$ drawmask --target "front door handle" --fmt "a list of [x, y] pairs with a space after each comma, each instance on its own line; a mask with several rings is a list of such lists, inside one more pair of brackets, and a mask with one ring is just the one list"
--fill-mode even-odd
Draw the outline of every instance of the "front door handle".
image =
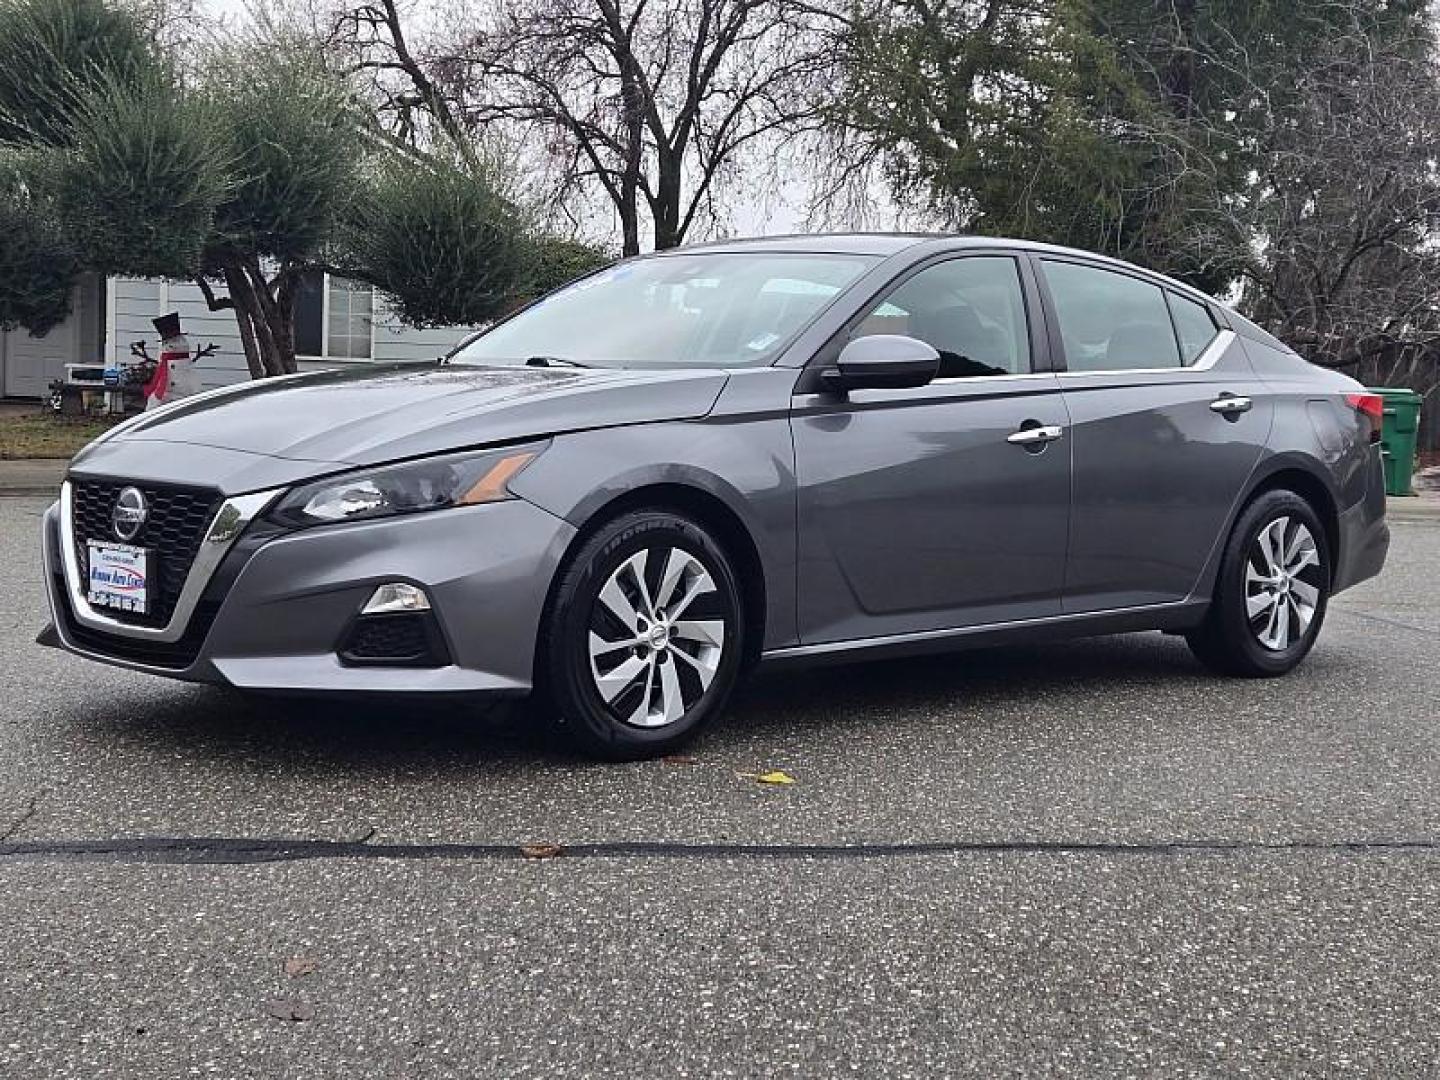
[[1251, 410], [1254, 404], [1250, 398], [1226, 394], [1219, 397], [1210, 403], [1210, 409], [1229, 418], [1236, 418], [1240, 415]]
[[1007, 443], [1029, 448], [1042, 447], [1056, 440], [1060, 439], [1063, 435], [1063, 428], [1059, 426], [1038, 426], [1023, 427], [1007, 437]]

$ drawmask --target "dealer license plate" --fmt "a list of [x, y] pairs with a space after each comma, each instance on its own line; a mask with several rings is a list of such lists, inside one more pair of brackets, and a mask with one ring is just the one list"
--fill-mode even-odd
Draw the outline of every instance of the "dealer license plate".
[[88, 578], [87, 599], [90, 604], [138, 614], [148, 614], [150, 601], [149, 580], [152, 560], [150, 549], [128, 545], [94, 541], [88, 543]]

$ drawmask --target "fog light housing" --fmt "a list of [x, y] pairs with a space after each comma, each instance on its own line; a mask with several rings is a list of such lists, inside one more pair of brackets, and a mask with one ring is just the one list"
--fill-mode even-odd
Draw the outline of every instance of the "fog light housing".
[[450, 662], [449, 651], [425, 589], [405, 582], [388, 582], [377, 587], [348, 629], [338, 651], [340, 661], [347, 666], [441, 667]]
[[427, 611], [431, 610], [431, 603], [425, 591], [417, 586], [403, 582], [389, 582], [377, 587], [362, 609], [362, 615], [375, 615]]

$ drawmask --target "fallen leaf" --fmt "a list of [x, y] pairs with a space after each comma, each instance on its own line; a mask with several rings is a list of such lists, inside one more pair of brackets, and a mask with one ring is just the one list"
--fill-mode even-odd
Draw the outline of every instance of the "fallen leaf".
[[564, 851], [561, 845], [550, 843], [532, 843], [520, 846], [520, 851], [523, 857], [529, 859], [548, 859], [557, 857]]
[[754, 778], [760, 783], [775, 785], [788, 785], [796, 783], [795, 779], [783, 771], [775, 770], [758, 775]]
[[267, 1004], [267, 1013], [273, 1018], [284, 1021], [301, 1022], [309, 1021], [315, 1019], [316, 1011], [314, 1005], [310, 1003], [293, 999], [272, 999]]
[[317, 966], [314, 960], [307, 958], [292, 958], [286, 960], [284, 966], [285, 975], [295, 978], [304, 976], [313, 973]]
[[664, 764], [676, 766], [690, 766], [698, 764], [698, 759], [694, 756], [678, 754], [665, 755], [661, 760]]

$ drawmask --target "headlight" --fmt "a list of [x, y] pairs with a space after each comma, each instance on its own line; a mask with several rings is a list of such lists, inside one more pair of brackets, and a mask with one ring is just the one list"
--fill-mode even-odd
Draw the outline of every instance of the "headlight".
[[281, 500], [270, 516], [290, 526], [304, 526], [366, 519], [500, 501], [511, 497], [507, 484], [537, 457], [548, 444], [542, 443], [442, 456], [333, 477], [296, 488]]

